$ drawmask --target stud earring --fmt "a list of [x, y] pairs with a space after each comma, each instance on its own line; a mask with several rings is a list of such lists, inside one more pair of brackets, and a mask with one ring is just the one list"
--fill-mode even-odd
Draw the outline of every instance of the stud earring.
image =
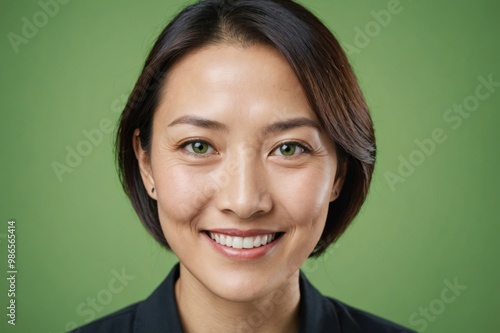
[[155, 188], [153, 187], [151, 191], [153, 194], [155, 192]]

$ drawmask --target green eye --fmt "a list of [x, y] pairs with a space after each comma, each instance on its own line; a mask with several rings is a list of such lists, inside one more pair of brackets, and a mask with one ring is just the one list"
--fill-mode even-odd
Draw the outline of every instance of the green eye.
[[207, 143], [201, 142], [196, 142], [191, 144], [194, 152], [199, 154], [203, 154], [207, 152], [209, 148], [209, 146]]
[[185, 148], [188, 152], [199, 155], [205, 155], [213, 153], [214, 151], [213, 147], [208, 143], [204, 141], [198, 140], [196, 141], [192, 141], [185, 144]]
[[273, 154], [275, 155], [287, 157], [291, 157], [299, 155], [304, 153], [308, 153], [310, 151], [302, 145], [298, 143], [294, 142], [285, 142], [287, 143], [283, 143], [278, 147], [274, 150]]
[[295, 153], [297, 149], [297, 145], [291, 144], [282, 144], [279, 148], [280, 153], [284, 156], [293, 156]]

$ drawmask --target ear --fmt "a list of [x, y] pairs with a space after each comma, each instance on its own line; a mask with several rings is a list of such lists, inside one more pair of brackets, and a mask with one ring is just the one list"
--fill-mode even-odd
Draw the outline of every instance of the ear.
[[332, 191], [330, 197], [330, 202], [332, 202], [336, 200], [340, 195], [345, 179], [345, 178], [347, 171], [347, 164], [345, 161], [338, 164], [338, 167], [336, 171], [334, 183], [332, 187]]
[[148, 194], [152, 199], [157, 200], [156, 193], [154, 177], [152, 171], [150, 161], [150, 157], [146, 151], [142, 148], [140, 140], [140, 129], [135, 129], [132, 140], [135, 155], [137, 159], [141, 176], [145, 189]]

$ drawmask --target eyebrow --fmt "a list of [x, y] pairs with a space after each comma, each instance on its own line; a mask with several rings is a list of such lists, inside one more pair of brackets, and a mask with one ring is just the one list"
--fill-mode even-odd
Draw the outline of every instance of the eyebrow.
[[266, 134], [270, 134], [300, 127], [311, 127], [317, 130], [317, 131], [321, 131], [321, 128], [319, 124], [313, 120], [303, 117], [294, 118], [282, 121], [278, 121], [269, 125], [262, 131]]
[[180, 124], [186, 124], [220, 131], [228, 131], [228, 127], [224, 124], [217, 121], [211, 120], [196, 116], [192, 115], [187, 115], [177, 118], [167, 126], [169, 127]]
[[[317, 130], [317, 131], [321, 131], [321, 128], [319, 124], [313, 120], [303, 117], [299, 117], [275, 122], [267, 126], [263, 129], [263, 133], [267, 135], [292, 129], [300, 127], [311, 127]], [[174, 126], [180, 124], [186, 124], [221, 131], [228, 131], [228, 127], [224, 124], [220, 122], [208, 119], [193, 115], [185, 115], [176, 119], [167, 126], [169, 127]]]

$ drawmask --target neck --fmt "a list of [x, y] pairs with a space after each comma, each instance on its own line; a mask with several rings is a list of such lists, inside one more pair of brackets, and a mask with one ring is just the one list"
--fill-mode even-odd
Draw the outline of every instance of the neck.
[[281, 286], [263, 297], [249, 302], [235, 302], [219, 297], [206, 288], [194, 277], [193, 277], [181, 263], [180, 268], [180, 276], [175, 286], [175, 295], [182, 325], [185, 333], [206, 333], [210, 332], [227, 333], [283, 333], [298, 332], [299, 303], [300, 299], [299, 280], [299, 275], [298, 271]]

